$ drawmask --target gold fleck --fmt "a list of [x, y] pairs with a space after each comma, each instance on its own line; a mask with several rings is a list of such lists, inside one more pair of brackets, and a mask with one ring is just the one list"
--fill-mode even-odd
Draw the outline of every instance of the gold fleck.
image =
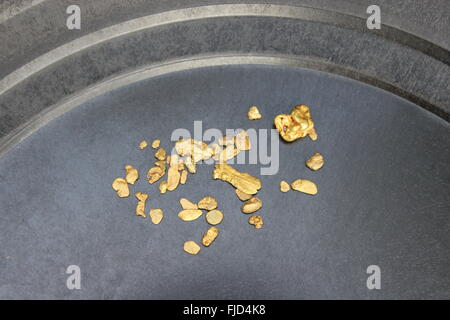
[[152, 145], [151, 145], [153, 149], [156, 149], [160, 147], [160, 140], [156, 139], [157, 140], [153, 140]]
[[290, 114], [280, 114], [275, 117], [274, 122], [275, 126], [277, 130], [285, 141], [291, 142], [299, 138], [303, 138], [308, 135], [312, 138], [310, 139], [316, 140], [317, 136], [316, 132], [314, 128], [314, 123], [312, 119], [309, 111], [309, 107], [305, 105], [298, 105], [293, 108]]
[[197, 210], [198, 208], [197, 204], [193, 203], [189, 200], [185, 198], [181, 198], [179, 201], [182, 208], [186, 210]]
[[243, 130], [245, 131], [240, 131], [235, 137], [235, 144], [237, 149], [242, 150], [250, 150], [251, 148], [251, 143], [250, 138], [248, 135], [247, 131]]
[[224, 135], [226, 136], [221, 136], [218, 141], [219, 145], [224, 146], [234, 145], [234, 137], [231, 135]]
[[198, 202], [198, 208], [202, 209], [211, 210], [216, 209], [218, 205], [217, 200], [212, 197], [208, 196], [203, 198]]
[[252, 196], [252, 195], [245, 193], [239, 190], [240, 189], [235, 189], [235, 192], [238, 197], [241, 201], [245, 201], [253, 197]]
[[219, 229], [215, 227], [210, 227], [205, 233], [202, 238], [202, 244], [207, 247], [211, 245], [212, 243], [217, 237], [219, 233]]
[[137, 192], [136, 191], [135, 196], [138, 200], [138, 202], [136, 208], [136, 215], [146, 218], [145, 211], [145, 205], [149, 195], [141, 192]]
[[178, 167], [170, 167], [168, 170], [168, 177], [167, 184], [168, 182], [167, 189], [168, 191], [172, 191], [176, 189], [178, 187], [180, 180], [181, 175], [177, 168]]
[[248, 119], [250, 120], [254, 120], [261, 119], [262, 116], [261, 115], [257, 107], [255, 106], [253, 106], [249, 108], [248, 113]]
[[249, 217], [248, 222], [249, 224], [254, 225], [256, 229], [261, 229], [263, 226], [263, 220], [261, 216], [255, 215], [253, 215]]
[[298, 179], [291, 183], [291, 186], [294, 190], [308, 194], [313, 195], [317, 194], [318, 190], [316, 184], [313, 182], [308, 180], [302, 179]]
[[235, 169], [229, 165], [224, 163], [219, 163], [221, 164], [216, 164], [213, 173], [213, 179], [219, 179], [227, 182], [231, 184], [236, 188], [245, 193], [250, 194], [256, 194], [262, 186], [260, 179], [257, 178], [247, 173], [243, 173]]
[[252, 197], [252, 198], [248, 200], [241, 206], [241, 210], [242, 212], [247, 214], [255, 212], [262, 208], [262, 202], [259, 198], [255, 197]]
[[113, 181], [112, 186], [112, 187], [116, 192], [117, 196], [122, 198], [127, 197], [128, 197], [130, 193], [127, 181], [125, 179], [121, 178], [117, 178]]
[[198, 209], [185, 209], [181, 211], [180, 211], [178, 215], [179, 218], [184, 221], [192, 221], [197, 219], [202, 215], [202, 211]]
[[187, 180], [188, 172], [188, 171], [184, 169], [181, 171], [180, 180], [180, 184], [185, 184]]
[[125, 179], [129, 184], [133, 184], [138, 180], [139, 176], [138, 170], [130, 165], [126, 165], [125, 168], [126, 172], [126, 176]]
[[280, 191], [283, 192], [287, 192], [291, 189], [289, 184], [286, 181], [282, 180], [284, 181], [280, 181]]
[[155, 154], [155, 157], [159, 160], [165, 160], [166, 156], [166, 152], [164, 148], [159, 148]]
[[149, 213], [151, 220], [153, 224], [159, 224], [162, 220], [164, 215], [163, 210], [158, 208], [159, 209], [150, 209]]
[[151, 185], [152, 184], [157, 181], [163, 176], [164, 176], [165, 172], [164, 170], [157, 166], [155, 167], [150, 168], [147, 174], [148, 181]]
[[206, 217], [206, 221], [211, 225], [216, 225], [222, 222], [224, 216], [222, 212], [219, 210], [215, 209], [208, 212], [207, 211]]
[[312, 170], [315, 171], [319, 170], [324, 164], [324, 160], [323, 156], [319, 153], [314, 153], [309, 160], [306, 161], [306, 166]]
[[143, 149], [147, 147], [148, 145], [147, 141], [143, 140], [139, 143], [139, 149], [143, 150]]
[[197, 255], [199, 252], [201, 248], [196, 242], [192, 241], [186, 241], [183, 248], [185, 252], [186, 252], [193, 255]]
[[160, 193], [163, 194], [167, 192], [167, 188], [168, 184], [167, 181], [162, 181], [159, 186]]

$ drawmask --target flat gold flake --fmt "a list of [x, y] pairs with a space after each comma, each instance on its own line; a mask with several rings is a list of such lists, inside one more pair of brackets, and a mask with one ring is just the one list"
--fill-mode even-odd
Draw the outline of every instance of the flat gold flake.
[[158, 224], [162, 221], [164, 214], [162, 209], [158, 208], [156, 209], [150, 209], [149, 213], [151, 220], [153, 224]]
[[250, 194], [256, 194], [262, 186], [260, 179], [257, 178], [247, 173], [243, 173], [235, 169], [228, 164], [220, 163], [221, 164], [216, 164], [213, 173], [213, 178], [222, 180], [227, 182], [231, 184], [236, 188], [245, 193]]
[[309, 180], [303, 179], [298, 179], [291, 183], [291, 185], [292, 189], [301, 192], [312, 195], [314, 195], [318, 193], [318, 191], [317, 187], [315, 183]]
[[241, 210], [242, 212], [247, 214], [256, 212], [257, 211], [262, 208], [262, 202], [259, 198], [255, 197], [252, 197], [252, 198], [248, 200], [241, 206]]
[[311, 158], [306, 161], [306, 166], [311, 169], [311, 170], [316, 171], [322, 168], [324, 164], [324, 160], [323, 156], [319, 153], [314, 153], [311, 157]]
[[201, 248], [196, 242], [192, 241], [186, 241], [184, 244], [183, 248], [185, 252], [186, 252], [193, 255], [197, 255], [199, 252]]
[[224, 215], [223, 214], [220, 210], [215, 209], [208, 212], [207, 211], [206, 217], [206, 221], [211, 225], [216, 225], [221, 223], [223, 219]]
[[217, 200], [212, 197], [208, 196], [203, 198], [197, 204], [199, 209], [211, 210], [216, 209], [218, 205]]
[[127, 181], [125, 179], [121, 178], [117, 178], [113, 181], [112, 186], [113, 190], [116, 191], [117, 196], [122, 198], [127, 197], [131, 194], [130, 193]]
[[211, 245], [217, 237], [219, 233], [219, 229], [215, 227], [210, 227], [205, 233], [202, 238], [202, 244], [207, 247]]

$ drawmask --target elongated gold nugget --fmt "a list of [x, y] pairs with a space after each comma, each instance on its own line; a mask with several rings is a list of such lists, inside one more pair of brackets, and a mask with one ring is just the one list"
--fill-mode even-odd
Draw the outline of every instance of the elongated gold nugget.
[[224, 163], [215, 164], [215, 168], [213, 172], [213, 178], [222, 180], [227, 182], [233, 185], [234, 187], [247, 194], [256, 194], [262, 186], [260, 179], [257, 178], [247, 173], [243, 173], [235, 169], [229, 165]]

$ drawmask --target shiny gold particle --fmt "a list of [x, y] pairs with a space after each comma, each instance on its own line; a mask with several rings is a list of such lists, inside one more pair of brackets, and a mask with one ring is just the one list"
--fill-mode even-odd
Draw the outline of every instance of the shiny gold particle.
[[112, 186], [113, 190], [116, 191], [117, 196], [122, 198], [127, 197], [128, 197], [130, 193], [127, 181], [125, 179], [121, 178], [117, 178], [113, 181]]
[[286, 181], [282, 180], [284, 181], [280, 181], [280, 191], [283, 192], [287, 192], [291, 190], [289, 189], [291, 189], [289, 184]]
[[168, 191], [172, 191], [176, 189], [178, 187], [180, 180], [181, 175], [177, 167], [170, 167], [168, 170], [168, 177], [167, 184], [168, 182], [167, 189]]
[[324, 160], [323, 156], [319, 153], [314, 153], [309, 160], [306, 161], [306, 166], [312, 170], [315, 171], [319, 170], [324, 164]]
[[297, 191], [312, 195], [314, 195], [318, 193], [318, 191], [317, 187], [315, 183], [311, 181], [303, 179], [298, 179], [291, 183], [291, 185], [292, 189]]
[[153, 149], [156, 149], [160, 147], [160, 140], [156, 139], [154, 141], [153, 139], [152, 145], [151, 145]]
[[157, 158], [159, 160], [165, 160], [166, 156], [166, 152], [164, 148], [159, 148], [155, 154], [155, 158]]
[[126, 165], [125, 168], [126, 172], [126, 176], [125, 179], [129, 184], [133, 184], [138, 180], [139, 176], [138, 170], [130, 165]]
[[255, 215], [253, 215], [249, 217], [248, 222], [249, 224], [254, 225], [256, 229], [261, 229], [263, 226], [263, 220], [261, 216]]
[[298, 105], [293, 108], [290, 114], [280, 114], [275, 117], [274, 122], [276, 128], [279, 133], [284, 140], [290, 142], [300, 138], [304, 138], [308, 134], [313, 140], [317, 140], [317, 134], [314, 128], [314, 123], [311, 117], [310, 111], [308, 106], [304, 105]]
[[185, 209], [181, 211], [180, 211], [178, 215], [179, 218], [184, 221], [192, 221], [197, 219], [202, 215], [202, 211], [198, 209]]
[[217, 237], [219, 233], [219, 229], [215, 227], [210, 227], [205, 233], [202, 238], [202, 244], [207, 247], [211, 245]]
[[188, 171], [193, 174], [196, 173], [196, 164], [191, 157], [187, 157], [186, 159], [185, 157], [184, 163]]
[[218, 157], [218, 161], [221, 163], [225, 163], [235, 157], [240, 151], [240, 150], [236, 148], [232, 145], [229, 145], [221, 151]]
[[199, 209], [211, 210], [216, 209], [218, 205], [217, 200], [212, 197], [208, 196], [203, 198], [197, 204]]
[[239, 190], [240, 189], [235, 189], [235, 192], [238, 197], [241, 201], [245, 201], [253, 197], [251, 196], [253, 195], [247, 194], [245, 193]]
[[216, 164], [213, 173], [213, 179], [219, 179], [227, 182], [231, 184], [236, 188], [245, 193], [250, 194], [256, 194], [262, 186], [260, 179], [257, 178], [247, 173], [243, 173], [235, 169], [229, 165], [224, 163], [219, 163], [221, 164]]
[[248, 119], [251, 120], [255, 120], [263, 118], [259, 111], [257, 107], [255, 106], [253, 106], [249, 108], [248, 113]]
[[155, 167], [150, 168], [147, 174], [148, 181], [151, 185], [152, 184], [157, 181], [163, 176], [164, 176], [165, 172], [164, 170], [157, 166]]
[[185, 184], [187, 180], [188, 172], [188, 171], [184, 169], [181, 171], [180, 180], [180, 184]]
[[167, 181], [162, 181], [159, 185], [159, 189], [161, 194], [163, 194], [167, 192], [167, 188], [168, 184]]
[[187, 156], [192, 158], [195, 163], [199, 161], [210, 159], [213, 154], [213, 150], [205, 142], [192, 139], [188, 138], [184, 138], [179, 140], [175, 144], [175, 148], [178, 154], [183, 157]]
[[201, 248], [196, 242], [192, 241], [186, 241], [183, 248], [185, 252], [186, 252], [193, 255], [197, 255], [199, 252]]
[[164, 172], [166, 168], [166, 162], [163, 160], [159, 160], [154, 163], [157, 167], [158, 167], [162, 169]]
[[251, 143], [250, 138], [248, 135], [247, 131], [240, 131], [235, 137], [235, 144], [237, 149], [240, 150], [250, 150], [251, 148]]
[[151, 220], [153, 224], [159, 224], [162, 220], [164, 215], [163, 210], [158, 208], [159, 209], [150, 209], [149, 213]]
[[234, 145], [234, 137], [231, 135], [224, 135], [226, 136], [221, 136], [218, 141], [219, 145], [224, 146]]
[[215, 209], [208, 212], [207, 211], [206, 217], [206, 221], [211, 225], [216, 225], [221, 223], [223, 219], [224, 215], [223, 214], [220, 210]]
[[252, 198], [248, 200], [241, 206], [241, 210], [242, 212], [247, 214], [255, 212], [262, 208], [262, 202], [259, 198], [255, 197], [252, 197]]
[[143, 140], [139, 143], [139, 149], [143, 150], [143, 149], [147, 147], [148, 145], [147, 141]]
[[146, 218], [145, 209], [145, 205], [149, 195], [141, 192], [137, 192], [136, 191], [135, 196], [138, 199], [138, 203], [136, 207], [136, 215]]
[[179, 201], [182, 208], [186, 210], [196, 210], [198, 209], [198, 205], [185, 198], [181, 198]]

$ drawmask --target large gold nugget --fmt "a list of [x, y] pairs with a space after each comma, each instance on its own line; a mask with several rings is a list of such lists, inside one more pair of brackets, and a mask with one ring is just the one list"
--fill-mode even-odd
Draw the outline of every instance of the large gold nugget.
[[148, 199], [148, 194], [147, 194], [140, 192], [136, 192], [135, 195], [138, 200], [138, 203], [136, 207], [136, 215], [146, 218], [145, 209], [146, 200]]
[[222, 163], [220, 164], [216, 164], [213, 173], [213, 178], [222, 180], [227, 182], [233, 185], [234, 187], [247, 194], [256, 194], [262, 186], [260, 179], [257, 178], [247, 173], [243, 173], [235, 169], [227, 164]]
[[198, 244], [193, 241], [186, 241], [183, 248], [185, 252], [186, 252], [193, 255], [197, 255], [199, 252], [201, 248]]
[[202, 238], [202, 244], [207, 247], [211, 245], [212, 243], [217, 237], [219, 233], [219, 229], [215, 227], [212, 227], [208, 229]]
[[319, 153], [314, 153], [309, 160], [306, 161], [306, 166], [312, 170], [315, 171], [319, 170], [324, 164], [324, 160], [323, 156]]
[[285, 141], [291, 142], [300, 138], [304, 138], [307, 134], [310, 136], [312, 140], [317, 140], [317, 134], [314, 128], [314, 123], [311, 117], [310, 111], [308, 106], [304, 105], [298, 105], [293, 108], [290, 114], [280, 114], [275, 117], [274, 122], [275, 126], [277, 130]]
[[292, 189], [301, 192], [312, 195], [314, 195], [318, 193], [318, 191], [317, 187], [315, 183], [309, 180], [303, 179], [298, 179], [291, 183], [291, 185]]
[[112, 186], [112, 187], [116, 192], [117, 196], [122, 198], [127, 197], [128, 197], [130, 193], [127, 181], [125, 179], [121, 178], [117, 178], [113, 181]]

